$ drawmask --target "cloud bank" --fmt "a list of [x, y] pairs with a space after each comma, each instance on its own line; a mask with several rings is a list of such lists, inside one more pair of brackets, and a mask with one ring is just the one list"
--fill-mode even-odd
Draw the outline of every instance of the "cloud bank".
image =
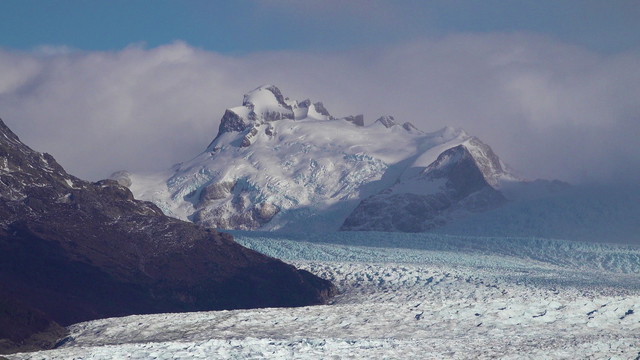
[[91, 180], [107, 177], [111, 172], [122, 169], [139, 172], [159, 171], [195, 156], [203, 150], [216, 134], [219, 121], [226, 108], [240, 105], [243, 94], [262, 84], [275, 84], [290, 98], [323, 101], [334, 117], [363, 113], [367, 124], [384, 114], [394, 115], [399, 121], [410, 121], [423, 131], [434, 131], [446, 125], [461, 127], [491, 145], [500, 157], [527, 178], [554, 178], [573, 182], [640, 181], [640, 100], [640, 53], [632, 52], [605, 55], [535, 35], [494, 33], [481, 35], [459, 35], [355, 51], [331, 53], [295, 52], [271, 52], [234, 56], [217, 54], [178, 42], [155, 48], [133, 45], [117, 52], [87, 52], [50, 48], [45, 51], [23, 52], [0, 50], [0, 117], [29, 145], [37, 150], [51, 153], [72, 173]]

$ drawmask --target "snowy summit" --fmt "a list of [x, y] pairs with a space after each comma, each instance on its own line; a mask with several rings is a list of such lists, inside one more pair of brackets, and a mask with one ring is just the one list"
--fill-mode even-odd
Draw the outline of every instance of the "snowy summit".
[[[410, 229], [387, 218], [384, 230], [413, 231], [429, 228], [453, 212], [460, 212], [458, 202], [470, 196], [477, 197], [477, 192], [490, 193], [499, 187], [501, 181], [514, 179], [490, 148], [462, 130], [448, 127], [432, 133], [424, 133], [408, 122], [400, 122], [392, 116], [386, 114], [367, 126], [362, 115], [338, 118], [331, 115], [321, 102], [297, 101], [284, 97], [277, 87], [270, 85], [259, 87], [243, 96], [242, 106], [227, 109], [222, 117], [217, 135], [204, 152], [191, 160], [177, 165], [165, 174], [146, 176], [120, 173], [115, 177], [128, 184], [137, 197], [154, 202], [168, 214], [207, 226], [225, 229], [300, 230], [328, 230], [349, 229], [366, 230], [372, 228], [361, 217], [369, 215], [360, 209], [356, 217], [349, 217], [362, 201], [381, 192], [414, 193], [423, 205], [435, 208], [425, 217], [412, 217], [408, 221], [421, 223]], [[459, 184], [449, 178], [457, 171], [464, 171], [476, 175], [474, 184]], [[443, 154], [448, 151], [447, 162], [468, 159], [466, 168], [444, 164]], [[487, 208], [498, 204], [500, 195], [489, 194]], [[478, 207], [463, 205], [463, 211], [482, 210]], [[407, 184], [403, 189], [398, 189], [399, 184]], [[433, 205], [434, 195], [439, 204]]]

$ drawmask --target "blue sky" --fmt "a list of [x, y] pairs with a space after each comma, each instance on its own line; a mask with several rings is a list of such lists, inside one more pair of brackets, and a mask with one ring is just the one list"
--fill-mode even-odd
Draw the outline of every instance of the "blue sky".
[[227, 54], [240, 54], [269, 50], [339, 51], [361, 47], [370, 47], [428, 37], [440, 37], [451, 33], [524, 32], [539, 34], [602, 52], [617, 52], [640, 48], [640, 2], [635, 0], [576, 0], [558, 1], [536, 0], [431, 1], [405, 0], [387, 1], [365, 0], [339, 1], [250, 0], [222, 1], [112, 0], [108, 1], [54, 0], [0, 0], [0, 47], [27, 50], [43, 45], [66, 46], [83, 50], [117, 50], [134, 43], [144, 43], [151, 48], [181, 39], [193, 46]]
[[241, 104], [243, 94], [263, 84], [276, 84], [286, 97], [322, 101], [335, 117], [362, 113], [369, 124], [382, 115], [394, 115], [399, 122], [410, 121], [423, 131], [434, 131], [446, 126], [460, 127], [489, 144], [500, 157], [527, 178], [554, 178], [573, 182], [640, 181], [640, 100], [640, 0], [578, 0], [556, 1], [536, 0], [428, 1], [334, 0], [302, 1], [288, 0], [170, 1], [112, 0], [106, 1], [0, 0], [0, 116], [30, 147], [50, 153], [73, 174], [95, 181], [121, 169], [139, 172], [159, 171], [199, 154], [215, 136], [224, 109]]

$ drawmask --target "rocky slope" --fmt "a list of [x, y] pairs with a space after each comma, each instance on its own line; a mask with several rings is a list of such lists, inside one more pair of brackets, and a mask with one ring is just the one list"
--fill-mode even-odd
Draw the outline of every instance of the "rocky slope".
[[[62, 325], [97, 318], [149, 313], [258, 307], [295, 306], [325, 303], [335, 290], [331, 283], [279, 261], [240, 246], [228, 235], [165, 216], [153, 203], [134, 200], [131, 191], [112, 180], [89, 183], [70, 175], [49, 155], [36, 152], [25, 145], [0, 121], [0, 280], [1, 298], [42, 314]], [[0, 318], [0, 323], [11, 319]], [[10, 317], [5, 311], [1, 316]]]
[[[383, 215], [371, 213], [371, 204], [395, 207], [396, 201], [411, 203], [404, 213], [419, 212], [431, 207], [435, 210], [414, 218], [398, 215], [412, 221], [425, 217], [431, 219], [445, 210], [462, 208], [477, 211], [490, 207], [499, 205], [502, 198], [496, 190], [502, 180], [513, 178], [489, 147], [459, 129], [447, 128], [431, 133], [424, 133], [408, 122], [401, 123], [386, 114], [367, 126], [362, 115], [334, 118], [322, 104], [308, 100], [296, 101], [285, 98], [276, 86], [262, 86], [245, 95], [241, 106], [227, 109], [222, 118], [217, 134], [205, 151], [193, 159], [177, 165], [167, 173], [148, 175], [117, 173], [113, 178], [130, 187], [136, 197], [154, 202], [167, 214], [210, 227], [226, 229], [300, 231], [335, 231], [341, 229], [421, 231], [436, 223], [394, 226], [373, 224]], [[460, 146], [459, 151], [467, 150], [466, 163], [456, 167], [429, 170], [429, 174], [420, 174], [446, 152]], [[431, 200], [425, 200], [423, 188], [414, 196], [412, 191], [398, 190], [404, 184], [432, 187], [441, 181], [443, 186], [428, 194], [442, 193]], [[453, 178], [472, 174], [475, 178], [468, 180]], [[391, 196], [379, 193], [393, 188]], [[364, 221], [366, 216], [371, 216], [370, 222]]]
[[24, 352], [53, 348], [63, 338], [68, 335], [69, 331], [55, 322], [50, 317], [38, 310], [20, 303], [15, 300], [4, 296], [4, 294], [0, 294], [0, 328], [0, 354], [9, 354], [17, 351]]
[[461, 217], [467, 212], [482, 212], [501, 206], [507, 200], [497, 188], [501, 177], [508, 176], [498, 158], [488, 146], [475, 138], [470, 138], [461, 144], [443, 151], [436, 160], [423, 169], [414, 168], [414, 175], [401, 178], [392, 186], [363, 200], [347, 218], [340, 230], [423, 232], [445, 224], [453, 217]]

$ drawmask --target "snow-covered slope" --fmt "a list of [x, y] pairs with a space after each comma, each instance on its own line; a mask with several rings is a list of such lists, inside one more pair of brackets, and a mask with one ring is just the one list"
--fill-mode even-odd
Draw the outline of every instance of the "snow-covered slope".
[[[450, 142], [430, 150], [420, 156], [417, 162], [392, 186], [363, 200], [344, 222], [341, 230], [366, 230], [416, 232], [423, 232], [446, 224], [453, 218], [460, 218], [470, 212], [482, 212], [501, 206], [507, 200], [497, 189], [502, 181], [514, 178], [503, 170], [504, 166], [490, 147], [473, 137], [465, 139], [458, 145]], [[437, 157], [434, 161], [432, 156], [438, 153]]]
[[268, 255], [287, 260], [335, 283], [341, 292], [332, 305], [285, 309], [264, 309], [133, 316], [80, 323], [70, 327], [71, 336], [59, 349], [44, 352], [12, 355], [10, 359], [104, 359], [119, 358], [142, 359], [206, 359], [210, 358], [261, 359], [387, 358], [398, 359], [636, 359], [640, 353], [640, 250], [636, 247], [528, 238], [485, 238], [393, 233], [347, 232], [307, 236], [285, 237], [275, 233], [233, 232], [238, 242]]
[[[215, 138], [203, 153], [191, 160], [177, 165], [167, 173], [147, 176], [118, 174], [117, 178], [129, 185], [136, 197], [154, 202], [167, 214], [208, 226], [226, 229], [253, 229], [299, 231], [336, 231], [361, 201], [400, 182], [403, 186], [393, 186], [394, 192], [417, 192], [421, 195], [452, 192], [447, 182], [451, 177], [443, 171], [459, 160], [460, 153], [443, 160], [442, 153], [457, 147], [464, 150], [466, 160], [470, 160], [485, 184], [492, 189], [503, 179], [513, 178], [488, 146], [459, 129], [447, 128], [431, 133], [424, 133], [409, 123], [398, 124], [392, 116], [383, 116], [366, 127], [362, 115], [338, 119], [330, 115], [321, 103], [286, 99], [275, 86], [262, 86], [245, 95], [241, 106], [226, 110]], [[457, 202], [485, 187], [476, 185], [456, 193], [450, 200]]]

